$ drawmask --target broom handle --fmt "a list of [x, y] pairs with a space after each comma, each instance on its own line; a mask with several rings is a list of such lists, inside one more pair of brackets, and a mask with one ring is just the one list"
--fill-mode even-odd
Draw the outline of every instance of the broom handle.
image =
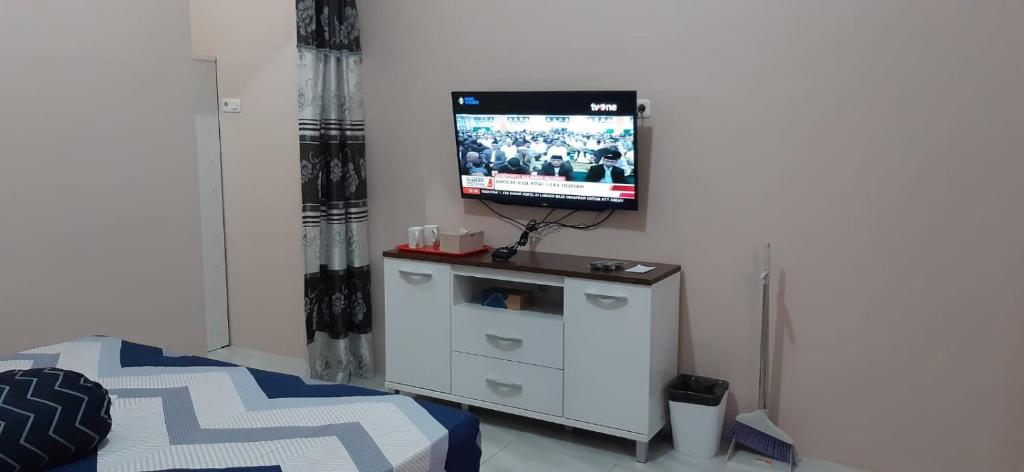
[[770, 289], [770, 277], [772, 258], [772, 250], [770, 241], [765, 243], [766, 252], [764, 268], [761, 273], [762, 291], [762, 306], [760, 360], [759, 382], [758, 385], [759, 390], [758, 405], [759, 409], [766, 410], [767, 406], [768, 356], [769, 358], [769, 342], [768, 337], [769, 333]]

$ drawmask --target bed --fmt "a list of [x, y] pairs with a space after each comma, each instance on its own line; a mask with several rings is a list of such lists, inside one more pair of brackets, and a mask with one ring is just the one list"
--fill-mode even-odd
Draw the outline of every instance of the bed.
[[474, 415], [447, 406], [349, 385], [329, 384], [295, 376], [242, 367], [202, 357], [179, 355], [159, 348], [108, 337], [95, 336], [24, 351], [12, 356], [0, 356], [0, 371], [38, 367], [57, 367], [82, 373], [106, 387], [111, 395], [113, 424], [110, 434], [92, 457], [54, 469], [60, 471], [122, 471], [187, 469], [249, 471], [478, 471], [480, 462], [479, 421]]

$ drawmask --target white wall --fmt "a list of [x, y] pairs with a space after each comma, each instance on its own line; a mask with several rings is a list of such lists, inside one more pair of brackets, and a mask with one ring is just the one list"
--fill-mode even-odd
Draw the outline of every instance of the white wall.
[[227, 256], [229, 313], [232, 344], [294, 357], [306, 356], [303, 303], [303, 261], [301, 255], [301, 206], [299, 173], [297, 112], [295, 2], [276, 0], [191, 0], [192, 46], [196, 55], [217, 57], [219, 95], [242, 99], [242, 114], [220, 114]]
[[7, 0], [0, 9], [0, 350], [7, 352], [92, 334], [106, 334], [192, 353], [204, 352], [205, 338], [202, 315], [202, 279], [197, 169], [191, 94], [188, 3], [184, 0]]
[[[362, 1], [371, 234], [378, 250], [403, 240], [405, 227], [415, 224], [465, 225], [486, 229], [490, 244], [512, 241], [515, 232], [474, 202], [460, 200], [448, 161], [455, 157], [448, 92], [453, 90], [634, 89], [654, 102], [654, 119], [643, 133], [648, 155], [643, 212], [617, 214], [604, 228], [585, 234], [566, 231], [544, 240], [539, 250], [682, 263], [685, 273], [681, 369], [733, 381], [732, 413], [754, 407], [759, 303], [755, 249], [761, 240], [774, 240], [781, 270], [776, 307], [783, 330], [776, 333], [773, 402], [782, 426], [793, 435], [802, 454], [892, 471], [1012, 471], [1020, 427], [1008, 418], [1023, 402], [1007, 372], [1021, 372], [1024, 349], [1014, 343], [1021, 335], [1024, 175], [1024, 4], [1018, 1], [900, 0], [541, 1], [491, 2], [455, 0], [440, 2]], [[507, 209], [520, 218], [543, 216], [539, 210]], [[381, 289], [373, 299], [381, 326]], [[380, 257], [373, 266], [380, 287]]]

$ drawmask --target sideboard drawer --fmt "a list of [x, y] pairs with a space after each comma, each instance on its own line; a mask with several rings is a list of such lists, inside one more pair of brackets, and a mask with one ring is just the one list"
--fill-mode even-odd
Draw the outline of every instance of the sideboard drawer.
[[456, 351], [561, 369], [563, 362], [563, 330], [562, 315], [487, 307], [468, 303], [454, 306], [452, 312], [452, 348]]
[[452, 356], [452, 394], [557, 416], [562, 416], [562, 371], [554, 369], [462, 353], [454, 352]]

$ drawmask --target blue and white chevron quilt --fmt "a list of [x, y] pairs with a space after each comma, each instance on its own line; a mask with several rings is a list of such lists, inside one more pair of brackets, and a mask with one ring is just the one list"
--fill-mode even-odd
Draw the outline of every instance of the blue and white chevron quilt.
[[34, 349], [0, 359], [0, 371], [38, 367], [58, 367], [79, 372], [107, 387], [112, 399], [113, 428], [93, 457], [56, 469], [60, 471], [144, 471], [181, 469], [259, 471], [478, 471], [480, 458], [479, 421], [475, 416], [449, 407], [353, 386], [322, 383], [294, 376], [241, 367], [201, 357], [175, 355], [157, 348], [108, 337], [95, 336]]

